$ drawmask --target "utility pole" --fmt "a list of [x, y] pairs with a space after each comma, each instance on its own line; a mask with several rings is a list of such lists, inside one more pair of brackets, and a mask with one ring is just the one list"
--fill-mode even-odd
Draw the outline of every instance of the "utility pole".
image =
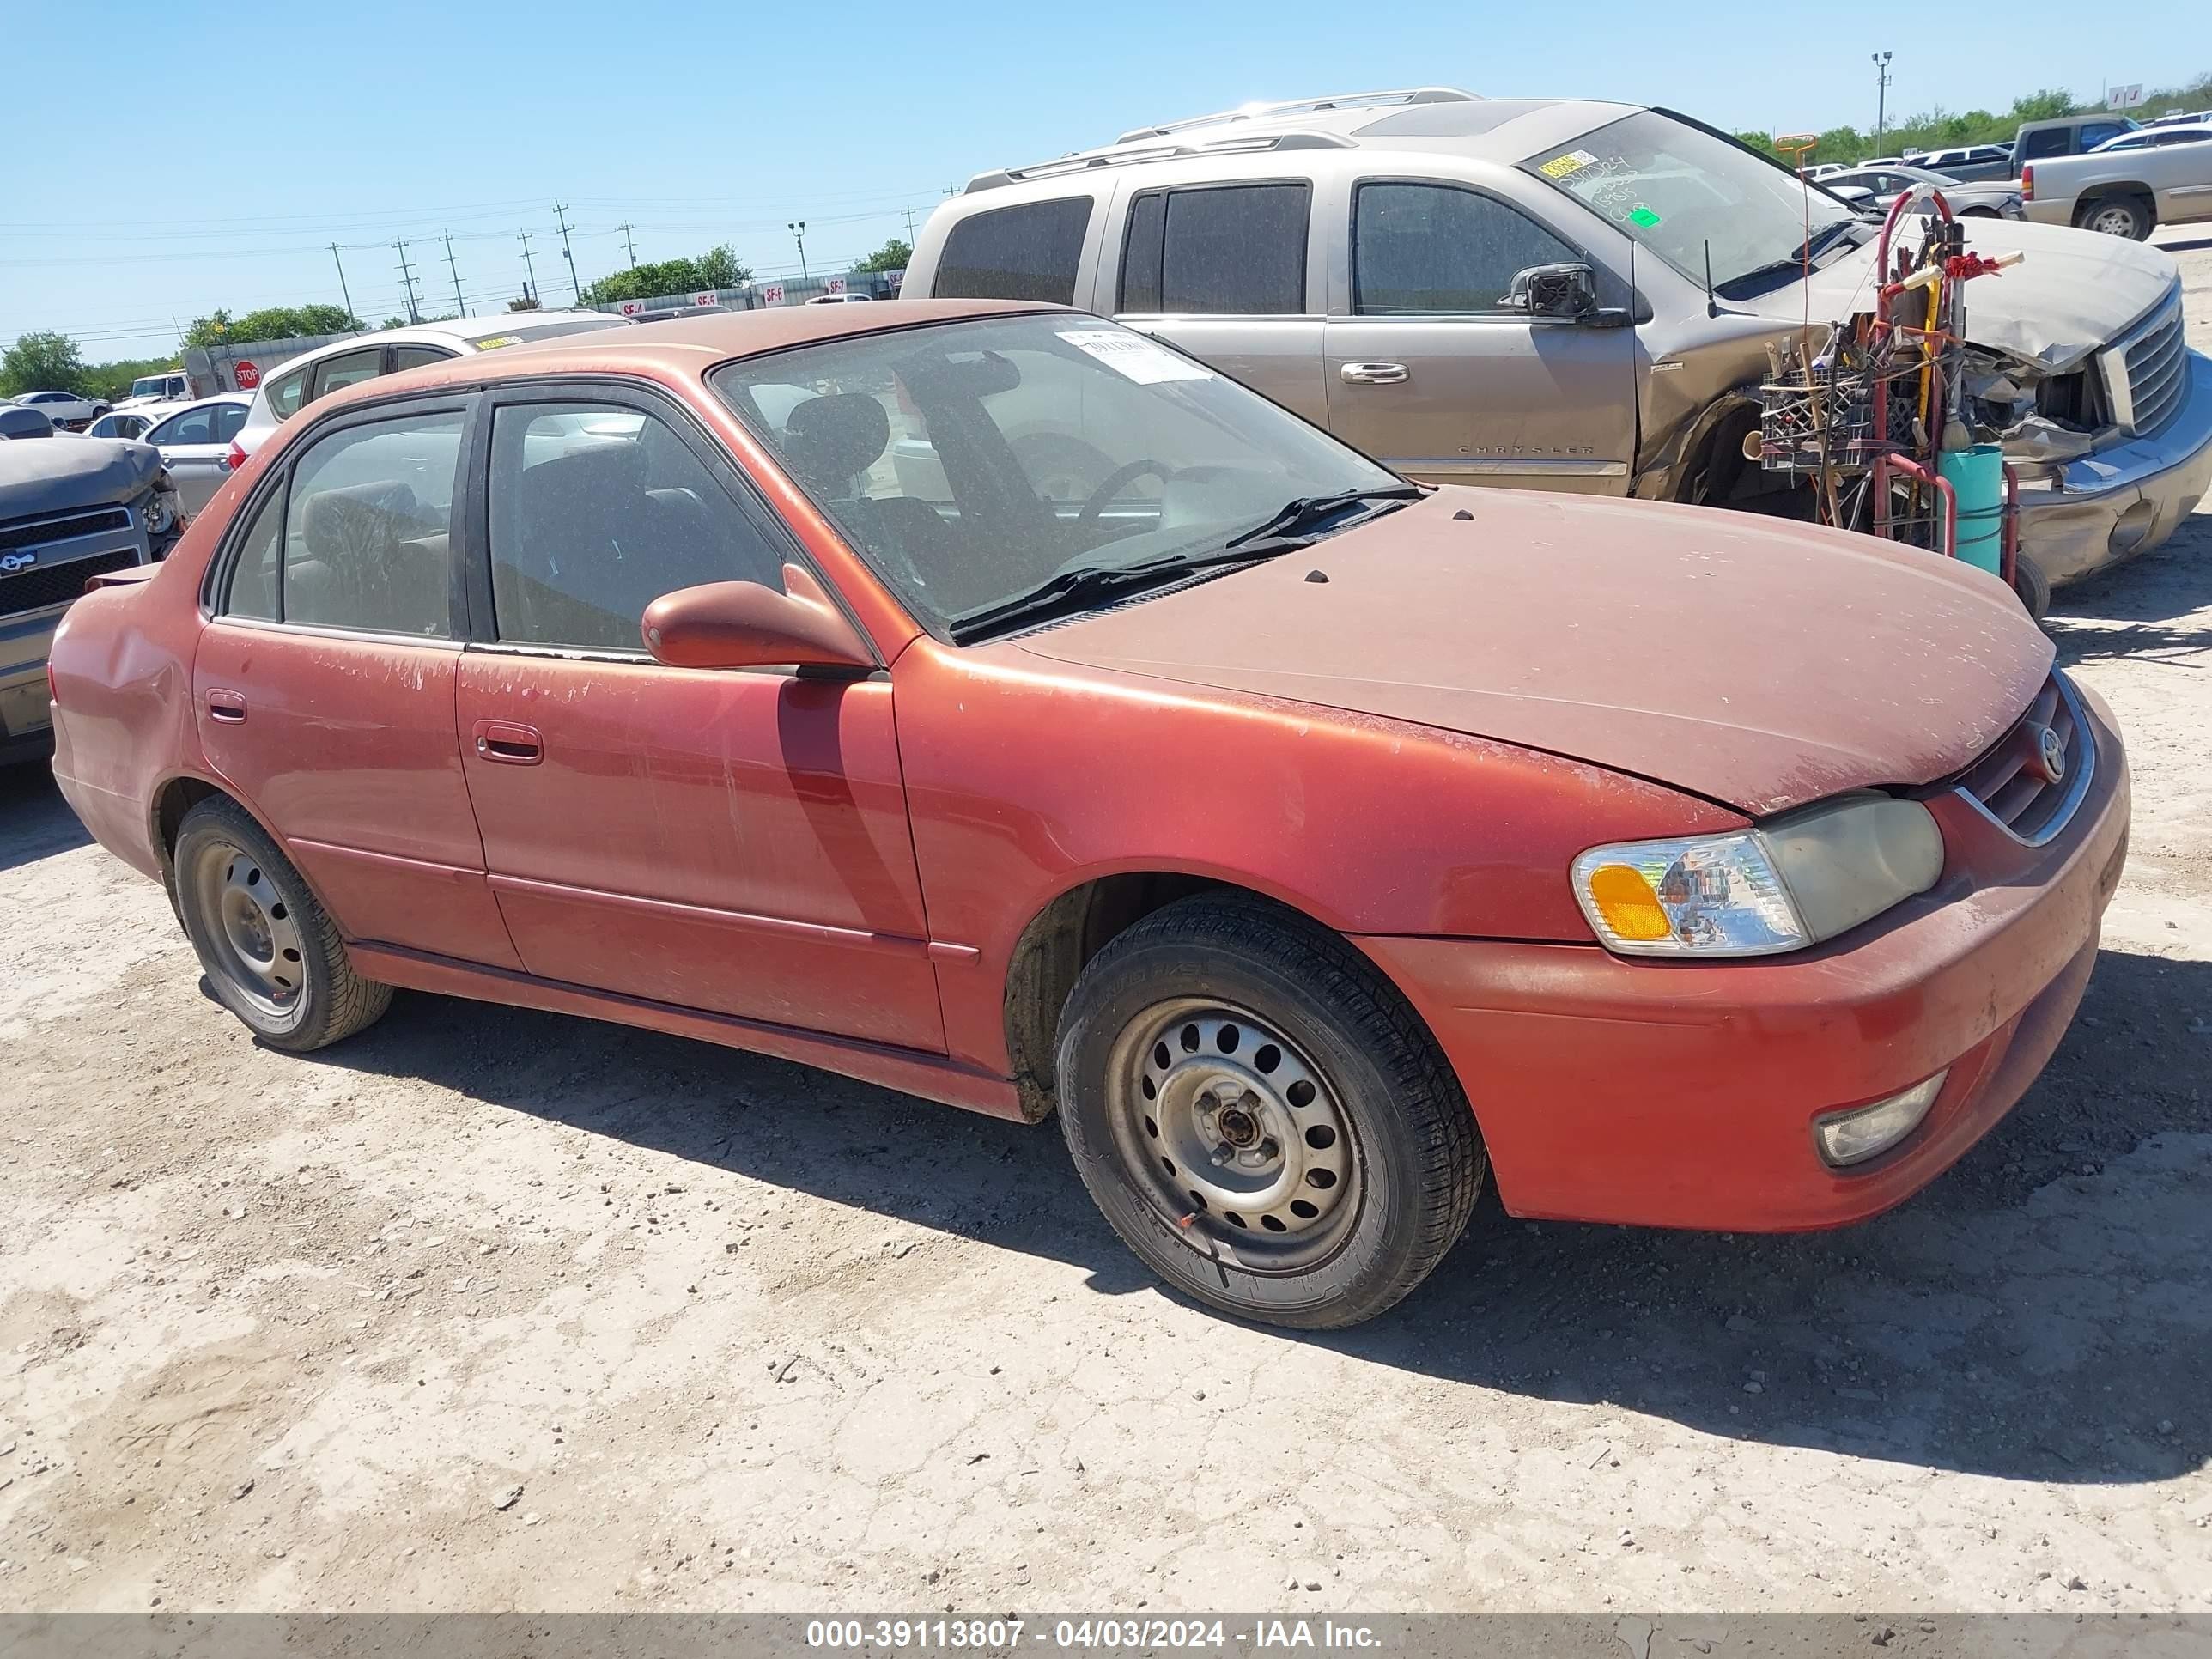
[[569, 235], [569, 228], [565, 222], [565, 208], [556, 201], [555, 206], [563, 245], [563, 251], [571, 276], [572, 295], [580, 306], [580, 286], [576, 275]]
[[334, 242], [330, 245], [341, 283], [341, 289], [346, 310], [349, 317], [353, 314], [349, 291], [339, 253], [339, 246]]
[[804, 237], [806, 225], [805, 221], [787, 222], [787, 228], [794, 236], [797, 245], [799, 261], [802, 265], [802, 283], [811, 283], [811, 276], [808, 271], [804, 248]]
[[442, 237], [444, 242], [456, 296], [457, 315], [466, 315], [467, 307], [462, 292], [451, 243], [450, 233], [445, 233]]
[[907, 239], [909, 247], [913, 245], [915, 235], [915, 210], [911, 206], [902, 210], [908, 234]]
[[629, 264], [632, 269], [636, 268], [638, 263], [635, 251], [634, 240], [630, 234], [634, 229], [634, 226], [627, 222], [618, 228], [623, 232]]
[[416, 297], [413, 276], [406, 258], [406, 244], [404, 240], [396, 242], [392, 245], [399, 255], [401, 270], [405, 289], [409, 316], [410, 324], [420, 324], [421, 317]]
[[1888, 50], [1870, 53], [1871, 60], [1878, 69], [1878, 108], [1875, 147], [1878, 154], [1883, 148], [1886, 131], [1886, 91], [1891, 75], [1889, 66], [1893, 55]]
[[519, 231], [526, 264], [526, 278], [525, 293], [526, 297], [536, 299], [537, 294], [534, 276], [534, 267], [529, 246], [532, 234], [526, 230]]

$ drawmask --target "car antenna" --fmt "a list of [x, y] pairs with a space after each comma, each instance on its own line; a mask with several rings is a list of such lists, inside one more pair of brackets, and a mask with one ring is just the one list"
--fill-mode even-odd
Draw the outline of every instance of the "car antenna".
[[1707, 313], [1709, 319], [1717, 319], [1720, 313], [1714, 295], [1711, 270], [1710, 239], [1704, 239], [1705, 282], [1707, 306]]

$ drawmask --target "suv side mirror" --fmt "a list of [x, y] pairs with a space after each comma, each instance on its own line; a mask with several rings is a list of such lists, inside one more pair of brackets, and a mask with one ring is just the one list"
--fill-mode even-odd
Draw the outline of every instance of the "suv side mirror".
[[878, 665], [869, 647], [806, 569], [787, 563], [782, 569], [787, 591], [780, 593], [759, 582], [736, 580], [700, 585], [663, 595], [647, 607], [640, 628], [647, 647], [655, 660], [667, 666], [729, 669], [792, 664], [805, 667], [872, 671]]
[[1590, 266], [1577, 262], [1529, 267], [1516, 273], [1507, 300], [1508, 308], [1522, 311], [1532, 316], [1577, 321], [1597, 312], [1598, 305], [1595, 274]]

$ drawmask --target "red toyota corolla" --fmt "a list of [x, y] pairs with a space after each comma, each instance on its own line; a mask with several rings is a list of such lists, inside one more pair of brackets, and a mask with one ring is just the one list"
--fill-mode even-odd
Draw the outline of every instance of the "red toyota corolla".
[[402, 987], [592, 1015], [773, 1054], [1008, 1118], [1059, 1115], [1084, 1180], [1115, 1231], [1166, 1280], [1221, 1310], [1297, 1326], [1347, 1325], [1392, 1304], [1434, 1267], [1462, 1231], [1487, 1169], [1515, 1215], [1759, 1231], [1828, 1226], [1892, 1206], [1954, 1161], [2028, 1086], [2077, 1006], [2125, 848], [2129, 783], [2115, 724], [1992, 578], [1865, 538], [1738, 515], [1566, 496], [1417, 489], [1214, 371], [1094, 316], [1005, 303], [888, 303], [717, 316], [515, 348], [368, 382], [306, 409], [226, 486], [164, 565], [96, 580], [53, 646], [58, 778], [101, 842], [167, 887], [218, 996], [269, 1045], [306, 1051], [360, 1031]]

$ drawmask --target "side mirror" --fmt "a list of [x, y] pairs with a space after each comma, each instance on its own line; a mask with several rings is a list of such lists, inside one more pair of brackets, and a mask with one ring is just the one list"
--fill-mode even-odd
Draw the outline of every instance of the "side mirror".
[[645, 645], [655, 660], [667, 666], [724, 669], [787, 665], [870, 672], [878, 665], [872, 651], [808, 571], [788, 563], [782, 569], [787, 590], [781, 594], [760, 583], [739, 580], [700, 585], [663, 595], [647, 607], [640, 624]]
[[1588, 264], [1575, 263], [1537, 266], [1522, 270], [1515, 276], [1507, 300], [1509, 308], [1522, 311], [1531, 316], [1576, 321], [1596, 312], [1598, 305], [1595, 273]]

